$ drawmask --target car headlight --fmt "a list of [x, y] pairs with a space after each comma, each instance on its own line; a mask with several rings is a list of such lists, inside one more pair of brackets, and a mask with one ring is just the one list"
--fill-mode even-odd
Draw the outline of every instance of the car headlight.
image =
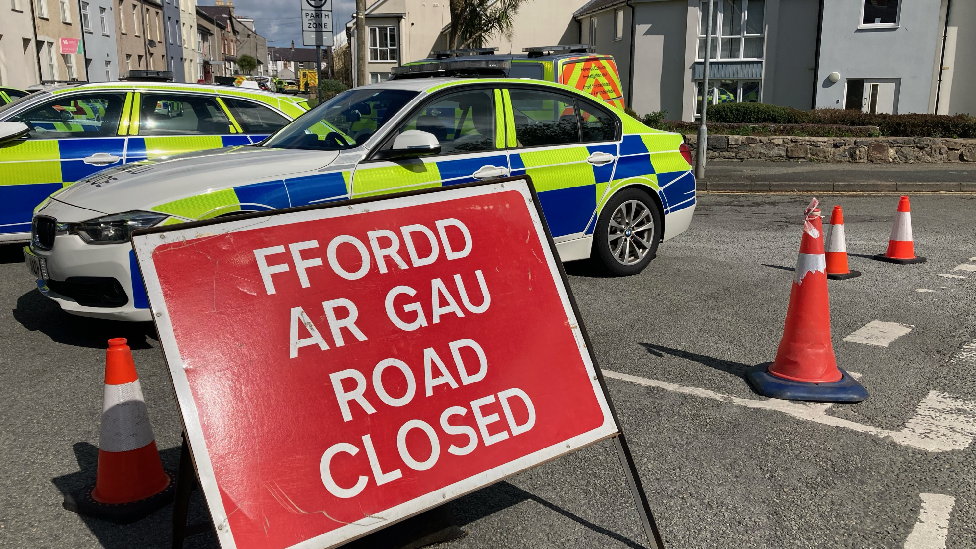
[[65, 224], [65, 233], [76, 234], [89, 244], [115, 244], [128, 242], [133, 231], [154, 226], [168, 218], [168, 214], [140, 211], [132, 211], [123, 213], [111, 215], [82, 222]]

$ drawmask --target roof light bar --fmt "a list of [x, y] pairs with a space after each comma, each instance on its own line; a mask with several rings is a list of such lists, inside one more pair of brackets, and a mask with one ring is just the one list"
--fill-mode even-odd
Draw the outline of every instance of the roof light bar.
[[558, 45], [546, 46], [523, 48], [522, 51], [528, 53], [528, 58], [541, 57], [547, 54], [566, 53], [594, 53], [595, 49], [593, 46], [584, 44], [575, 44], [571, 45]]
[[475, 72], [483, 69], [508, 71], [511, 67], [511, 61], [507, 60], [468, 60], [464, 61], [435, 62], [407, 65], [393, 68], [392, 73], [396, 76], [402, 76], [424, 74], [440, 74], [470, 71]]
[[491, 47], [489, 48], [470, 48], [462, 49], [440, 50], [433, 52], [436, 59], [443, 59], [451, 57], [458, 57], [472, 55], [493, 55], [498, 49], [498, 47]]

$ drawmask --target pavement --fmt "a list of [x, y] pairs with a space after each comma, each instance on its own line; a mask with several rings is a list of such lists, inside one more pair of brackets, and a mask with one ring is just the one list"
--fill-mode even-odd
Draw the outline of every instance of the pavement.
[[[833, 343], [839, 365], [859, 376], [871, 397], [855, 405], [802, 404], [765, 399], [753, 392], [743, 377], [746, 368], [773, 360], [782, 331], [808, 194], [702, 194], [691, 229], [660, 247], [658, 256], [640, 276], [604, 279], [583, 261], [567, 265], [571, 285], [667, 547], [832, 548], [841, 547], [976, 548], [976, 249], [973, 218], [976, 194], [912, 195], [915, 244], [926, 263], [901, 267], [869, 258], [885, 249], [897, 201], [895, 194], [817, 196], [826, 212], [836, 203], [844, 207], [851, 267], [864, 273], [857, 279], [829, 282]], [[119, 527], [62, 510], [62, 494], [94, 482], [106, 339], [125, 336], [131, 345], [164, 465], [176, 468], [182, 427], [153, 326], [76, 318], [65, 314], [34, 290], [16, 246], [0, 246], [0, 471], [0, 547], [170, 547], [171, 506], [135, 524]], [[467, 537], [438, 547], [453, 549], [482, 548], [647, 547], [613, 443], [604, 441], [449, 503]], [[216, 537], [209, 533], [189, 539], [185, 547], [216, 548]], [[207, 517], [198, 491], [191, 510], [195, 521]]]
[[714, 160], [707, 163], [704, 177], [698, 181], [698, 190], [744, 192], [930, 192], [976, 192], [976, 164], [964, 163], [922, 164], [882, 164], [794, 162], [740, 161], [728, 161]]

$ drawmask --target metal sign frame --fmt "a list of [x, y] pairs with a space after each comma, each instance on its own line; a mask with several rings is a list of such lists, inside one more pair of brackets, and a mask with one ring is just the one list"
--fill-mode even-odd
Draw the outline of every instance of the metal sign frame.
[[[205, 238], [257, 227], [257, 221], [264, 228], [406, 207], [513, 190], [520, 192], [525, 199], [560, 299], [563, 305], [598, 402], [605, 419], [602, 426], [549, 447], [541, 449], [383, 511], [390, 518], [370, 526], [352, 524], [324, 533], [293, 546], [301, 549], [338, 546], [500, 481], [510, 476], [609, 438], [613, 438], [650, 547], [660, 549], [663, 544], [638, 473], [583, 322], [549, 229], [544, 220], [541, 203], [528, 175], [474, 183], [301, 207], [245, 214], [226, 218], [192, 222], [137, 231], [133, 235], [132, 244], [146, 287], [150, 308], [174, 387], [185, 435], [200, 484], [214, 522], [218, 539], [224, 549], [236, 548], [197, 411], [155, 266], [151, 258], [156, 247], [184, 239]], [[349, 536], [354, 525], [356, 534]]]
[[[332, 46], [334, 31], [332, 16], [332, 0], [301, 0], [301, 20], [303, 40], [303, 46]], [[310, 24], [313, 28], [309, 29]]]

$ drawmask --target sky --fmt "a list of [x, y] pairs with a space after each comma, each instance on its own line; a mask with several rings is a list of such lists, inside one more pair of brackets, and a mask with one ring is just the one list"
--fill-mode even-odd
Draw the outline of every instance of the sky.
[[[235, 14], [252, 18], [257, 32], [268, 40], [268, 47], [289, 47], [294, 39], [296, 47], [302, 47], [301, 18], [301, 4], [303, 0], [233, 0]], [[332, 0], [334, 27], [338, 30], [348, 21], [352, 19], [352, 15], [355, 10], [355, 0]], [[214, 0], [198, 0], [199, 6], [214, 5]]]

